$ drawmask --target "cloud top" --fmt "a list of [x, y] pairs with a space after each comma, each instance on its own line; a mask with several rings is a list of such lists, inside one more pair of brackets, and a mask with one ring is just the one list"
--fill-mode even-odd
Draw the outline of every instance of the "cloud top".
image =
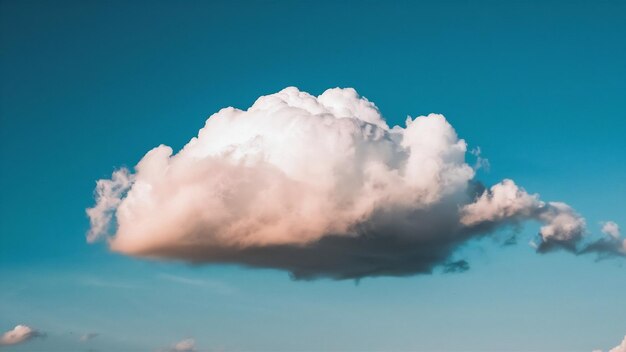
[[133, 171], [118, 169], [110, 179], [97, 181], [96, 206], [87, 210], [92, 225], [86, 239], [90, 242], [105, 238], [112, 250], [132, 256], [177, 259], [192, 262], [221, 262], [285, 269], [298, 278], [328, 277], [349, 278], [378, 275], [407, 275], [431, 271], [435, 266], [451, 264], [451, 255], [461, 243], [507, 225], [535, 219], [541, 223], [539, 250], [545, 252], [560, 248], [575, 251], [586, 230], [584, 219], [565, 203], [541, 201], [537, 194], [529, 194], [510, 180], [505, 180], [486, 190], [474, 178], [476, 169], [465, 162], [467, 144], [441, 114], [407, 118], [405, 126], [389, 127], [375, 105], [352, 89], [330, 89], [317, 97], [291, 87], [271, 95], [260, 97], [247, 111], [230, 107], [213, 114], [195, 137], [177, 153], [165, 144], [154, 148], [141, 159]]

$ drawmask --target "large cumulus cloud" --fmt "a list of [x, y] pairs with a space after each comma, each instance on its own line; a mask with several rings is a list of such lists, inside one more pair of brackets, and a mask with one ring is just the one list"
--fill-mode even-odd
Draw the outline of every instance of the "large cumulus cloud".
[[176, 259], [197, 263], [219, 262], [285, 269], [298, 278], [328, 277], [343, 278], [383, 275], [405, 275], [430, 272], [436, 265], [445, 265], [453, 271], [467, 267], [467, 263], [451, 261], [451, 254], [462, 243], [506, 225], [533, 219], [542, 223], [538, 250], [544, 252], [560, 248], [575, 252], [585, 233], [585, 221], [566, 203], [543, 201], [519, 187], [511, 180], [505, 180], [487, 189], [474, 180], [475, 171], [465, 160], [467, 145], [442, 115], [432, 114], [406, 120], [405, 126], [389, 127], [375, 105], [351, 89], [331, 89], [316, 97], [292, 87], [274, 94], [261, 97], [248, 109], [225, 108], [210, 117], [198, 134], [179, 152], [163, 144], [149, 151], [135, 167], [134, 173], [124, 168], [116, 171], [110, 179], [97, 181], [96, 206], [87, 210], [92, 225], [87, 237], [90, 243], [104, 237], [112, 250], [133, 256]]

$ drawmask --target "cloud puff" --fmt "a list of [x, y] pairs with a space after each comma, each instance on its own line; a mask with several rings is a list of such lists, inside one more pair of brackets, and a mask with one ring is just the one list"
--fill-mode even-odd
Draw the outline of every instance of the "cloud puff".
[[465, 162], [467, 144], [442, 115], [435, 114], [407, 119], [404, 126], [389, 127], [375, 105], [351, 89], [330, 89], [317, 97], [291, 87], [274, 94], [261, 97], [247, 110], [225, 108], [210, 117], [203, 128], [176, 154], [169, 146], [161, 145], [148, 152], [135, 167], [134, 172], [124, 169], [115, 171], [111, 179], [97, 181], [96, 206], [87, 210], [92, 225], [87, 237], [89, 243], [104, 237], [113, 251], [140, 257], [177, 259], [197, 263], [221, 262], [288, 270], [297, 278], [329, 277], [338, 279], [382, 275], [406, 275], [431, 272], [436, 265], [447, 265], [451, 272], [467, 270], [467, 263], [455, 266], [449, 257], [460, 244], [504, 226], [530, 220], [541, 222], [539, 251], [546, 252], [559, 248], [575, 251], [585, 232], [585, 222], [570, 206], [559, 202], [544, 202], [535, 194], [529, 194], [509, 179], [487, 189], [474, 179], [476, 169]]
[[193, 339], [186, 339], [179, 342], [172, 346], [173, 347], [169, 350], [172, 352], [193, 352], [197, 351], [195, 344], [195, 340]]
[[601, 232], [605, 234], [609, 235], [615, 238], [619, 238], [621, 233], [618, 224], [612, 221], [607, 221], [602, 224]]
[[559, 247], [575, 251], [577, 242], [582, 238], [585, 232], [585, 220], [565, 203], [557, 202], [542, 202], [537, 195], [531, 195], [519, 187], [511, 180], [504, 180], [481, 194], [474, 202], [461, 207], [461, 223], [470, 227], [496, 227], [506, 223], [520, 222], [533, 219], [540, 221], [544, 224], [541, 228], [539, 234], [542, 240], [538, 248], [541, 252]]
[[24, 325], [17, 325], [11, 330], [4, 333], [0, 339], [0, 345], [13, 345], [28, 341], [33, 338], [43, 336], [42, 333], [28, 326]]

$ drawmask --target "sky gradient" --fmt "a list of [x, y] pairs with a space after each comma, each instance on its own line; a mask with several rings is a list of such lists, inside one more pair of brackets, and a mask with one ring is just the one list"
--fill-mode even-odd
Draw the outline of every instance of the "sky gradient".
[[[133, 167], [149, 149], [165, 143], [177, 151], [203, 126], [207, 117], [225, 106], [247, 109], [257, 98], [293, 85], [316, 96], [333, 87], [352, 87], [376, 104], [390, 125], [403, 124], [407, 116], [442, 113], [471, 148], [479, 147], [490, 164], [489, 170], [479, 170], [476, 178], [489, 186], [508, 177], [544, 199], [567, 202], [585, 217], [590, 231], [599, 233], [599, 222], [611, 220], [626, 227], [626, 103], [626, 3], [617, 1], [421, 2], [242, 2], [0, 1], [0, 181], [4, 186], [0, 200], [0, 332], [25, 323], [48, 336], [1, 349], [13, 351], [164, 351], [185, 338], [194, 338], [199, 350], [255, 351], [332, 350], [506, 351], [588, 351], [615, 347], [626, 335], [626, 269], [623, 258], [595, 261], [593, 256], [537, 255], [527, 243], [540, 228], [535, 222], [524, 225], [516, 246], [506, 246], [487, 238], [463, 246], [458, 254], [472, 265], [465, 273], [372, 278], [355, 281], [294, 281], [283, 271], [220, 265], [194, 266], [177, 262], [141, 260], [113, 253], [103, 244], [89, 245], [85, 238], [90, 225], [84, 210], [94, 205], [95, 180], [109, 177], [116, 167]], [[80, 336], [91, 333], [99, 335], [81, 343]]]

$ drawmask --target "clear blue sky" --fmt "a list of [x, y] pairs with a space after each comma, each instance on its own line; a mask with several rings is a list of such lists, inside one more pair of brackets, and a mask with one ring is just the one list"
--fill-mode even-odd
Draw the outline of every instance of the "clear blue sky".
[[[222, 266], [199, 266], [133, 259], [109, 252], [105, 245], [88, 245], [84, 238], [89, 225], [84, 209], [92, 205], [95, 180], [109, 176], [115, 166], [133, 166], [147, 150], [162, 143], [180, 148], [202, 127], [207, 116], [226, 106], [246, 108], [258, 97], [292, 85], [316, 95], [331, 87], [352, 87], [377, 104], [392, 126], [411, 116], [435, 112], [444, 114], [470, 146], [480, 146], [492, 169], [477, 176], [488, 185], [508, 177], [546, 199], [566, 201], [584, 215], [593, 231], [600, 221], [613, 220], [626, 227], [626, 1], [378, 1], [251, 1], [0, 1], [0, 185], [0, 332], [24, 323], [47, 333], [48, 337], [6, 349], [18, 351], [61, 351], [95, 349], [102, 351], [153, 351], [190, 336], [204, 349], [272, 351], [315, 350], [522, 351], [584, 351], [615, 346], [626, 335], [626, 261], [616, 259], [596, 262], [592, 256], [538, 255], [526, 244], [538, 227], [532, 224], [524, 227], [519, 244], [502, 248], [487, 238], [461, 249], [473, 268], [464, 274], [365, 279], [360, 282], [321, 280], [306, 282], [292, 281], [285, 272]], [[80, 335], [91, 332], [101, 334], [87, 343], [76, 342]]]

